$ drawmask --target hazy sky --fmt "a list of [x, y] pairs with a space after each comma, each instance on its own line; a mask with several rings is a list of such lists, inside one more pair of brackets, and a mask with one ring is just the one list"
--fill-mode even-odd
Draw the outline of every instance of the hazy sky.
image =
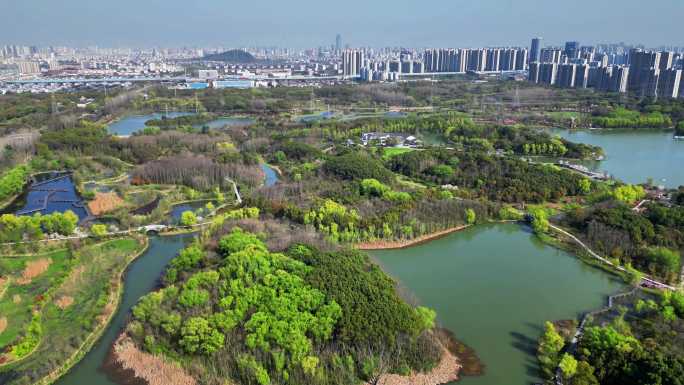
[[458, 47], [504, 45], [528, 45], [531, 36], [542, 35], [548, 44], [559, 44], [567, 40], [578, 40], [582, 43], [613, 42], [642, 43], [648, 46], [671, 45], [684, 46], [684, 0], [356, 0], [331, 1], [319, 0], [72, 0], [0, 0], [0, 44], [133, 46], [138, 47], [187, 45], [192, 46], [222, 45], [227, 47], [254, 46], [312, 47], [333, 44], [336, 32], [342, 34], [344, 44], [355, 46], [447, 46]]

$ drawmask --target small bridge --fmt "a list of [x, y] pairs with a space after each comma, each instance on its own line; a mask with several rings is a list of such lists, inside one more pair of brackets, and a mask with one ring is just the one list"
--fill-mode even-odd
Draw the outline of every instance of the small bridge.
[[138, 230], [138, 231], [142, 231], [147, 232], [145, 233], [152, 232], [159, 233], [169, 228], [169, 226], [165, 225], [157, 224], [153, 224], [151, 225], [141, 226]]

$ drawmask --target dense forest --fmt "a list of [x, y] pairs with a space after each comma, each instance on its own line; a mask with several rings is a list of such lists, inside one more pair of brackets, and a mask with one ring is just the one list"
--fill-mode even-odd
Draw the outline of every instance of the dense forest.
[[209, 383], [217, 378], [230, 378], [241, 383], [275, 384], [282, 383], [333, 384], [355, 384], [362, 380], [372, 380], [387, 372], [405, 373], [411, 370], [429, 370], [441, 357], [440, 343], [433, 334], [435, 313], [427, 308], [409, 306], [396, 295], [393, 282], [363, 254], [355, 251], [330, 249], [323, 250], [311, 245], [293, 242], [280, 252], [273, 251], [256, 235], [226, 222], [205, 244], [196, 243], [183, 250], [171, 263], [173, 274], [167, 274], [164, 288], [143, 298], [133, 311], [135, 321], [129, 325], [128, 331], [147, 351], [174, 356], [200, 381]]
[[571, 352], [565, 351], [570, 344], [561, 333], [563, 328], [547, 323], [545, 332], [539, 341], [538, 356], [546, 378], [553, 378], [557, 366], [564, 384], [575, 385], [607, 385], [611, 384], [632, 385], [655, 384], [680, 385], [684, 379], [684, 295], [677, 292], [669, 292], [654, 294], [639, 291], [620, 300], [618, 306], [609, 311], [600, 313], [593, 318], [581, 337], [577, 347]]
[[608, 200], [589, 208], [573, 210], [567, 218], [568, 224], [585, 236], [592, 245], [603, 254], [615, 259], [625, 265], [629, 265], [670, 282], [677, 282], [681, 269], [681, 257], [679, 252], [684, 246], [684, 206], [665, 207], [656, 203], [649, 204], [644, 214], [637, 213], [623, 202]]
[[398, 173], [429, 183], [440, 185], [448, 184], [466, 188], [473, 197], [483, 197], [491, 200], [511, 203], [557, 201], [566, 196], [582, 195], [588, 193], [585, 178], [575, 173], [552, 166], [530, 163], [515, 159], [470, 152], [460, 153], [442, 150], [408, 152], [395, 156], [388, 163], [389, 168]]

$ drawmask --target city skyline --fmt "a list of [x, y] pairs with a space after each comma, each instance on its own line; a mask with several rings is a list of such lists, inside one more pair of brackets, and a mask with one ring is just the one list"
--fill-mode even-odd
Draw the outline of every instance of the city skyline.
[[[5, 17], [0, 32], [5, 44], [130, 47], [141, 48], [160, 46], [273, 46], [299, 48], [336, 45], [336, 34], [341, 34], [345, 46], [467, 47], [484, 46], [528, 46], [530, 36], [544, 36], [543, 45], [562, 45], [569, 38], [588, 44], [618, 42], [655, 48], [663, 45], [684, 46], [681, 36], [680, 15], [684, 13], [684, 3], [677, 0], [661, 0], [650, 3], [647, 8], [637, 0], [595, 2], [584, 0], [549, 5], [549, 1], [531, 0], [508, 1], [504, 3], [488, 0], [476, 2], [439, 0], [427, 8], [421, 3], [396, 5], [388, 2], [363, 3], [357, 0], [349, 0], [342, 6], [326, 8], [311, 0], [297, 0], [284, 6], [279, 2], [265, 1], [254, 4], [226, 4], [216, 0], [207, 0], [191, 6], [181, 2], [152, 0], [143, 3], [124, 0], [114, 3], [95, 3], [78, 0], [57, 3], [46, 0], [33, 0], [3, 5]], [[642, 20], [659, 20], [657, 29]], [[575, 15], [566, 18], [558, 15]]]

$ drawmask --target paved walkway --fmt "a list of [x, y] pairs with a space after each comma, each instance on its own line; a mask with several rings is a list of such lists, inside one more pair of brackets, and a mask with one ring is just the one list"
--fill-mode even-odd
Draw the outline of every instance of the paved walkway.
[[[595, 252], [575, 236], [559, 227], [549, 224], [550, 228], [551, 228], [567, 236], [572, 239], [576, 242], [582, 247], [593, 257], [599, 260], [604, 263], [613, 267], [622, 272], [627, 272], [627, 269], [625, 267], [615, 264], [609, 260], [601, 256]], [[667, 284], [658, 281], [647, 277], [642, 277], [642, 283], [658, 288], [672, 290], [676, 290], [676, 288]]]

